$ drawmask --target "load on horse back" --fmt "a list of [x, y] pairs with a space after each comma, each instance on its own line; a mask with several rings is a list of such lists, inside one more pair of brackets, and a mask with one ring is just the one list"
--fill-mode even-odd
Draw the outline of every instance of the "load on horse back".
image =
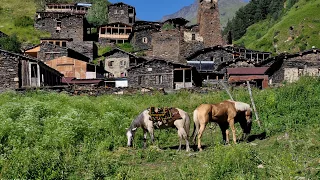
[[127, 144], [130, 148], [132, 145], [137, 128], [142, 127], [144, 134], [144, 149], [146, 146], [147, 133], [149, 132], [151, 139], [152, 143], [154, 143], [154, 129], [163, 129], [171, 127], [176, 127], [178, 130], [179, 142], [179, 146], [178, 150], [181, 150], [182, 140], [183, 138], [186, 142], [186, 151], [190, 151], [188, 138], [189, 136], [190, 122], [190, 118], [188, 114], [184, 111], [178, 108], [172, 108], [174, 107], [166, 108], [159, 108], [151, 107], [141, 112], [132, 122], [126, 133], [128, 140]]
[[201, 138], [205, 129], [206, 125], [210, 122], [214, 122], [218, 124], [221, 130], [224, 142], [227, 144], [229, 143], [229, 132], [228, 128], [231, 127], [233, 138], [234, 143], [236, 144], [236, 132], [234, 124], [239, 122], [241, 127], [243, 131], [243, 138], [246, 138], [250, 134], [252, 122], [252, 110], [249, 104], [237, 101], [228, 100], [215, 104], [202, 104], [194, 110], [193, 115], [194, 124], [193, 139], [194, 144], [198, 135], [198, 148], [200, 151], [202, 150], [201, 145]]

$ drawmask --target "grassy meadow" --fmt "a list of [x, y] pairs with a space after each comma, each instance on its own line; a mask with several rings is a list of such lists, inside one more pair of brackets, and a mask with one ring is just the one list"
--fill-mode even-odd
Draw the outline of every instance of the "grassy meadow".
[[270, 17], [266, 20], [254, 24], [248, 28], [246, 34], [240, 39], [234, 43], [239, 44], [245, 45], [246, 48], [272, 52], [277, 53], [281, 53], [286, 52], [293, 53], [302, 51], [310, 49], [314, 46], [319, 49], [320, 45], [320, 17], [318, 12], [320, 8], [320, 1], [316, 0], [301, 0], [293, 6], [289, 11], [285, 12], [283, 16], [279, 20], [275, 21]]
[[[138, 129], [133, 148], [126, 148], [126, 142], [125, 129], [141, 111], [150, 106], [174, 106], [186, 110], [191, 116], [193, 111], [200, 103], [214, 103], [227, 99], [228, 95], [224, 92], [213, 92], [200, 94], [183, 91], [173, 94], [164, 95], [160, 94], [150, 95], [137, 94], [133, 95], [107, 95], [95, 97], [81, 96], [71, 96], [64, 94], [37, 91], [24, 93], [9, 92], [0, 94], [0, 179], [271, 179], [320, 179], [320, 95], [320, 79], [304, 78], [298, 82], [279, 88], [260, 90], [255, 89], [253, 93], [260, 117], [263, 123], [262, 130], [254, 122], [252, 134], [256, 135], [266, 131], [267, 137], [262, 140], [255, 140], [249, 143], [240, 143], [236, 145], [222, 146], [220, 128], [211, 130], [207, 127], [203, 139], [204, 151], [200, 152], [194, 151], [188, 153], [183, 151], [177, 153], [178, 137], [175, 129], [161, 130], [155, 130], [156, 143], [152, 146], [148, 140], [148, 149], [142, 149], [142, 130]], [[249, 103], [250, 99], [247, 90], [239, 88], [232, 91], [235, 99]], [[237, 123], [237, 133], [239, 138], [241, 131]]]

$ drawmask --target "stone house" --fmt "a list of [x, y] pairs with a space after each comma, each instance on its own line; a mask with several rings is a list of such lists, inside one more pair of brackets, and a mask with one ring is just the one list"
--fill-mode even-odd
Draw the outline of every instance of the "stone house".
[[108, 21], [110, 24], [119, 22], [125, 24], [131, 25], [131, 26], [135, 23], [136, 19], [136, 12], [135, 7], [129, 5], [121, 2], [117, 3], [111, 4], [108, 6]]
[[90, 58], [72, 49], [66, 47], [62, 47], [56, 43], [61, 41], [44, 41], [40, 44], [25, 50], [24, 53], [25, 54], [41, 60], [42, 61], [47, 62], [45, 61], [51, 60], [56, 58], [65, 56], [80, 60], [87, 62], [91, 61], [90, 60]]
[[[45, 17], [37, 18], [34, 25], [36, 29], [37, 29], [48, 32], [51, 34], [51, 38], [55, 38], [57, 39], [61, 38], [68, 39], [72, 38], [74, 42], [75, 41], [82, 41], [85, 39], [86, 33], [87, 28], [89, 28], [89, 25], [84, 16], [84, 15], [69, 14], [63, 13], [64, 14], [57, 18], [49, 17]], [[59, 13], [53, 13], [56, 14], [61, 14]]]
[[188, 66], [189, 65], [195, 66], [202, 76], [204, 80], [205, 79], [209, 80], [209, 79], [213, 80], [226, 79], [226, 68], [245, 67], [253, 67], [260, 66], [260, 63], [266, 60], [271, 57], [271, 53], [267, 52], [260, 52], [232, 46], [213, 46], [215, 47], [210, 47], [199, 50], [195, 52], [186, 58]]
[[196, 69], [194, 67], [181, 64], [175, 63], [169, 61], [157, 59], [151, 60], [128, 69], [128, 87], [146, 87], [163, 88], [172, 89], [191, 88], [197, 86], [197, 87], [202, 85], [202, 80]]
[[116, 48], [106, 53], [101, 56], [105, 57], [106, 58], [102, 61], [104, 64], [104, 69], [109, 72], [109, 75], [110, 77], [119, 78], [127, 77], [128, 76], [127, 72], [127, 68], [129, 68], [133, 66], [135, 66], [148, 60], [146, 60], [142, 58], [138, 58], [138, 57], [130, 53], [129, 53], [117, 48]]
[[119, 22], [114, 22], [116, 23], [111, 23], [104, 26], [101, 26], [99, 29], [99, 42], [103, 44], [108, 43], [124, 43], [129, 42], [129, 36], [131, 35], [132, 31], [132, 25], [127, 24]]
[[314, 76], [319, 77], [320, 75], [320, 50], [315, 48], [313, 49], [302, 52], [293, 54], [281, 54], [278, 56], [273, 58], [272, 61], [273, 60], [270, 67], [266, 73], [270, 76], [269, 80], [269, 84], [275, 84], [283, 82], [289, 82], [289, 83], [297, 81], [301, 76]]
[[152, 50], [152, 34], [156, 32], [159, 32], [161, 27], [160, 23], [156, 22], [140, 21], [136, 21], [136, 22], [133, 27], [133, 31], [130, 36], [129, 38], [130, 42], [133, 46], [136, 51], [147, 50]]
[[10, 52], [0, 49], [0, 79], [1, 83], [0, 87], [0, 91], [10, 90], [14, 90], [19, 88], [36, 87], [61, 85], [61, 78], [63, 75], [54, 69], [51, 68], [45, 64], [43, 62], [33, 58]]

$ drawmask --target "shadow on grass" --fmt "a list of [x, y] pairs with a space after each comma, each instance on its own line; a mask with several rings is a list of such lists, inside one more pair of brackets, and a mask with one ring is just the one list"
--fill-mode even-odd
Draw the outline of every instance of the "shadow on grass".
[[[162, 149], [165, 149], [178, 150], [179, 146], [178, 145], [176, 146], [162, 147]], [[197, 145], [190, 145], [190, 149], [194, 151], [198, 151]], [[181, 146], [181, 151], [186, 150], [186, 146], [184, 145]], [[202, 149], [204, 150], [210, 146], [204, 145], [202, 145]]]
[[266, 137], [266, 132], [262, 132], [262, 133], [254, 135], [249, 135], [247, 139], [247, 142], [251, 142], [255, 140], [261, 140], [266, 139], [267, 135]]

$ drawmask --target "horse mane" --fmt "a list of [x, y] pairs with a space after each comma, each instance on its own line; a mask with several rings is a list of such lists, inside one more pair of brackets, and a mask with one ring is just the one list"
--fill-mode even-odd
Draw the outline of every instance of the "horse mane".
[[131, 129], [141, 126], [141, 119], [143, 121], [144, 116], [144, 112], [145, 110], [141, 112], [131, 123], [129, 128]]
[[252, 110], [249, 104], [242, 102], [236, 101], [228, 100], [229, 102], [233, 102], [235, 106], [235, 109], [238, 111], [248, 111], [248, 110], [252, 111]]

